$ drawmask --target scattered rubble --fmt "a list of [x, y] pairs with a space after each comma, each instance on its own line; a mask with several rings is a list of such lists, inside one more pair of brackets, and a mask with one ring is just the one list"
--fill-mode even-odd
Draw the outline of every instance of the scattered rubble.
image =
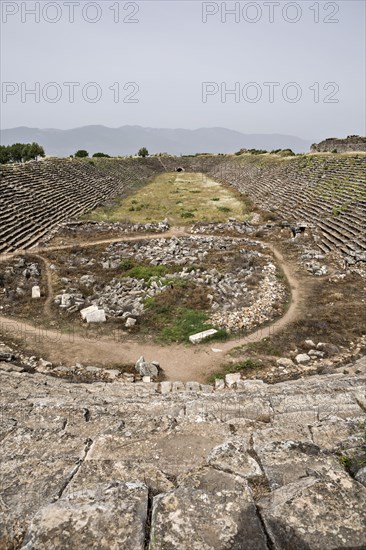
[[[135, 327], [139, 318], [143, 319], [146, 299], [154, 297], [166, 291], [181, 280], [205, 287], [211, 308], [210, 323], [214, 326], [233, 332], [248, 330], [277, 316], [286, 298], [286, 288], [277, 276], [277, 270], [263, 245], [257, 241], [245, 239], [234, 239], [229, 237], [193, 236], [179, 238], [147, 240], [142, 239], [138, 242], [122, 242], [114, 243], [106, 247], [104, 255], [97, 261], [102, 268], [111, 271], [113, 275], [106, 285], [98, 282], [98, 276], [93, 275], [93, 270], [96, 260], [88, 260], [79, 254], [68, 259], [70, 270], [82, 265], [91, 265], [90, 274], [85, 274], [78, 280], [63, 277], [59, 279], [65, 286], [63, 293], [56, 296], [54, 302], [62, 310], [69, 314], [94, 306], [105, 311], [106, 318], [111, 317], [121, 318], [126, 328], [131, 329]], [[121, 264], [132, 261], [153, 267], [163, 265], [171, 268], [171, 272], [162, 276], [152, 276], [147, 280], [126, 275], [121, 271]], [[213, 254], [219, 255], [234, 254], [235, 250], [237, 266], [226, 271], [209, 266], [209, 256]], [[260, 268], [254, 267], [260, 261]], [[254, 286], [250, 281], [254, 277]]]

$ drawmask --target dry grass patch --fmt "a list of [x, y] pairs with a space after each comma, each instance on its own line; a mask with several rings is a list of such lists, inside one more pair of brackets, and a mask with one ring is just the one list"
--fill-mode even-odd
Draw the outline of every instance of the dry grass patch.
[[98, 208], [84, 217], [94, 221], [107, 221], [111, 222], [128, 221], [134, 223], [159, 222], [166, 217], [172, 225], [189, 225], [195, 221], [212, 221], [223, 222], [232, 216], [240, 220], [247, 220], [250, 216], [250, 207], [240, 193], [226, 186], [222, 185], [201, 173], [186, 173], [177, 175], [176, 173], [165, 173], [156, 177], [149, 183], [127, 198], [118, 199], [113, 206], [107, 206]]

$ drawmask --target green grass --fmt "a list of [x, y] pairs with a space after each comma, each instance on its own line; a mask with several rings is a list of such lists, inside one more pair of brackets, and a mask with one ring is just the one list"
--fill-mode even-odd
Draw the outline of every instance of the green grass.
[[[143, 265], [138, 263], [131, 259], [127, 258], [127, 259], [121, 261], [119, 268], [122, 277], [131, 277], [134, 279], [143, 279], [147, 284], [152, 277], [156, 277], [161, 278], [165, 277], [171, 273], [175, 273], [182, 270], [182, 266], [169, 265], [171, 266], [163, 265]], [[179, 280], [178, 276], [176, 279]]]
[[[179, 306], [173, 306], [170, 304], [160, 302], [154, 298], [147, 298], [145, 302], [146, 315], [145, 320], [146, 330], [155, 332], [158, 341], [165, 343], [177, 343], [188, 342], [190, 334], [191, 335], [214, 327], [208, 321], [208, 314], [204, 311], [197, 310]], [[226, 340], [229, 334], [224, 330], [218, 330], [218, 332], [209, 339], [219, 341]]]
[[165, 275], [168, 273], [168, 269], [162, 265], [157, 266], [137, 266], [132, 268], [125, 273], [124, 276], [139, 279], [144, 279], [146, 283], [153, 277], [160, 277]]
[[263, 339], [257, 342], [249, 343], [247, 346], [247, 350], [263, 355], [276, 356], [281, 357], [281, 350], [274, 345], [270, 339]]
[[[129, 196], [116, 199], [112, 205], [99, 207], [81, 218], [87, 220], [117, 222], [122, 221], [129, 221], [133, 223], [144, 223], [148, 219], [152, 222], [158, 222], [167, 217], [171, 225], [189, 225], [192, 219], [221, 222], [226, 221], [229, 212], [239, 220], [248, 220], [250, 216], [250, 205], [247, 199], [234, 189], [223, 185], [200, 173], [162, 173]], [[220, 208], [214, 203], [220, 200]]]
[[181, 216], [183, 219], [194, 218], [195, 216], [196, 215], [192, 212], [190, 212], [186, 211], [188, 212], [183, 212], [182, 211]]

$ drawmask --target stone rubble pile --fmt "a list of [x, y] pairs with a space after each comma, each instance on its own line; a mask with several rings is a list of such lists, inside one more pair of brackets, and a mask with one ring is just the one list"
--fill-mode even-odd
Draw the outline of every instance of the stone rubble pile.
[[[170, 239], [142, 240], [137, 243], [126, 241], [109, 245], [99, 263], [104, 270], [118, 270], [124, 262], [129, 260], [153, 266], [162, 265], [176, 267], [175, 271], [161, 277], [153, 276], [146, 280], [122, 275], [114, 276], [106, 285], [97, 285], [97, 278], [92, 275], [83, 275], [79, 280], [80, 288], [68, 287], [60, 294], [55, 297], [55, 304], [68, 313], [74, 313], [88, 307], [94, 306], [105, 312], [106, 316], [121, 318], [125, 323], [126, 328], [133, 328], [138, 320], [144, 313], [144, 302], [172, 288], [177, 281], [182, 280], [206, 288], [212, 314], [211, 322], [230, 331], [246, 330], [271, 319], [276, 314], [278, 305], [284, 301], [286, 292], [285, 287], [276, 277], [276, 267], [272, 264], [270, 256], [266, 255], [264, 246], [257, 241], [219, 237], [192, 237], [181, 238], [175, 237]], [[229, 271], [223, 271], [216, 268], [206, 268], [196, 266], [208, 262], [210, 253], [235, 253], [238, 260], [238, 266]], [[254, 288], [248, 286], [250, 278], [254, 273], [258, 278], [258, 285]], [[87, 286], [91, 291], [87, 297], [84, 296], [82, 286]], [[258, 259], [265, 264], [263, 268], [254, 267]], [[86, 261], [79, 257], [77, 261], [85, 265]], [[88, 263], [92, 268], [95, 263], [94, 259]]]
[[115, 232], [127, 234], [136, 232], [147, 233], [162, 233], [167, 231], [170, 229], [170, 225], [167, 219], [165, 219], [157, 223], [144, 223], [122, 222], [106, 222], [102, 221], [98, 222], [94, 221], [71, 221], [60, 224], [59, 227], [52, 232], [52, 236], [72, 236], [74, 235], [78, 237], [96, 233], [106, 233]]
[[228, 218], [230, 219], [226, 222], [219, 223], [215, 222], [197, 222], [192, 225], [190, 232], [193, 234], [201, 234], [224, 233], [251, 234], [259, 228], [254, 226], [249, 223], [250, 222], [236, 220], [235, 218]]
[[40, 280], [42, 271], [40, 265], [36, 262], [27, 261], [24, 257], [18, 257], [0, 271], [0, 309], [5, 311], [10, 310], [15, 301], [20, 298], [32, 298], [40, 297]]
[[307, 271], [313, 275], [318, 276], [323, 276], [328, 273], [328, 269], [326, 265], [319, 263], [325, 259], [325, 255], [315, 250], [304, 250], [300, 257], [300, 261]]
[[[252, 305], [242, 308], [236, 303], [235, 311], [227, 311], [215, 313], [210, 317], [211, 322], [221, 328], [225, 328], [233, 332], [244, 330], [249, 331], [256, 326], [260, 325], [278, 315], [277, 305], [285, 301], [286, 293], [285, 285], [279, 283], [276, 277], [276, 267], [270, 263], [263, 268], [264, 278], [259, 284], [255, 294], [257, 298]], [[237, 289], [237, 294], [240, 294], [240, 282], [233, 287]], [[242, 288], [241, 292], [246, 291]]]

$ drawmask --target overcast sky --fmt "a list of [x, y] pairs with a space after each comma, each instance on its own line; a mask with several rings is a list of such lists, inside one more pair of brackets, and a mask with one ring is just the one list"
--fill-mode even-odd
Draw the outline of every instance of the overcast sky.
[[[2, 13], [1, 64], [2, 91], [1, 104], [1, 128], [21, 126], [64, 129], [93, 124], [117, 127], [127, 124], [152, 127], [191, 128], [220, 126], [248, 133], [279, 133], [296, 135], [308, 139], [365, 134], [365, 1], [235, 2], [165, 1], [121, 2], [105, 0], [101, 2], [72, 1], [8, 2], [1, 0]], [[33, 89], [35, 94], [26, 93]]]

